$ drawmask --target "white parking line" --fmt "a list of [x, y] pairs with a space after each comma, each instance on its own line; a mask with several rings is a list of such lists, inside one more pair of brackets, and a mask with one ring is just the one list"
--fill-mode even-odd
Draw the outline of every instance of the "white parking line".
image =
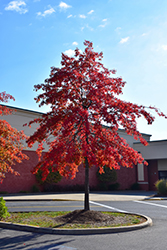
[[138, 200], [134, 201], [134, 202], [141, 203], [149, 205], [157, 206], [160, 207], [167, 208], [167, 206], [154, 203], [151, 203], [143, 201], [136, 201]]
[[[57, 245], [55, 246], [47, 249], [50, 250], [78, 250], [75, 248], [64, 246]], [[34, 248], [34, 250], [35, 250], [35, 249]]]
[[122, 210], [109, 206], [102, 204], [96, 202], [90, 201], [90, 203], [100, 206], [105, 207], [109, 209], [119, 211], [117, 212], [129, 213], [126, 211]]

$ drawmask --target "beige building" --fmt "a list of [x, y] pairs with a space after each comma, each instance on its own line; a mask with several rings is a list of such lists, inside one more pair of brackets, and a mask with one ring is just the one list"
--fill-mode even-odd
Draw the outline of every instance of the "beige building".
[[[141, 153], [144, 159], [148, 162], [148, 166], [144, 166], [143, 164], [138, 164], [138, 166], [134, 166], [134, 170], [124, 169], [118, 170], [118, 180], [121, 184], [120, 189], [129, 189], [133, 183], [138, 182], [143, 190], [155, 190], [154, 183], [160, 178], [167, 178], [167, 140], [154, 141], [150, 141], [151, 135], [147, 134], [142, 134], [144, 139], [148, 141], [149, 145], [145, 147], [140, 142], [135, 140], [132, 136], [126, 134], [125, 131], [120, 129], [118, 132], [121, 137], [125, 139], [129, 145], [137, 151]], [[19, 173], [21, 170], [20, 177], [13, 176], [9, 173], [4, 181], [0, 186], [0, 191], [2, 190], [11, 192], [9, 186], [12, 181], [16, 183], [15, 186], [16, 186], [15, 190], [17, 193], [19, 189], [29, 189], [31, 184], [35, 183], [35, 177], [30, 172], [37, 162], [38, 160], [35, 151], [37, 147], [36, 143], [32, 148], [28, 148], [24, 141], [25, 147], [25, 152], [29, 157], [29, 161], [25, 161], [21, 164], [18, 164]], [[7, 106], [8, 107], [15, 111], [12, 115], [4, 116], [1, 118], [7, 121], [10, 125], [18, 130], [24, 130], [24, 133], [28, 136], [32, 135], [36, 129], [38, 125], [36, 124], [32, 124], [31, 128], [22, 125], [36, 118], [41, 117], [43, 113], [24, 109]], [[92, 183], [96, 183], [96, 179], [92, 179]], [[77, 179], [73, 183], [77, 183]], [[72, 183], [71, 180], [69, 180], [69, 183]], [[67, 181], [65, 182], [62, 181], [62, 183], [67, 183]], [[27, 180], [27, 186], [25, 183]], [[92, 174], [92, 176], [96, 173]]]

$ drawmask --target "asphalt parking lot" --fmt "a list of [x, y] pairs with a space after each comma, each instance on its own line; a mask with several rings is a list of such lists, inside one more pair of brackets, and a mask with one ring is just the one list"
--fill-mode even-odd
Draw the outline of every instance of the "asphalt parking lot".
[[[35, 250], [40, 249], [44, 250], [49, 249], [51, 250], [56, 249], [70, 250], [79, 249], [83, 250], [92, 249], [100, 250], [103, 249], [107, 250], [116, 249], [122, 250], [147, 249], [166, 249], [167, 241], [166, 237], [167, 219], [167, 199], [152, 199], [151, 194], [147, 195], [146, 194], [143, 200], [143, 194], [139, 195], [136, 194], [137, 199], [134, 198], [134, 194], [129, 195], [131, 199], [126, 197], [129, 196], [125, 194], [126, 198], [118, 199], [119, 194], [116, 194], [117, 198], [112, 198], [114, 194], [107, 194], [108, 200], [105, 199], [101, 200], [91, 200], [91, 209], [103, 210], [107, 211], [108, 210], [116, 211], [120, 210], [130, 212], [143, 214], [152, 218], [153, 222], [153, 226], [143, 229], [135, 231], [120, 233], [93, 235], [79, 235], [75, 236], [63, 235], [51, 235], [31, 233], [19, 231], [0, 229], [0, 249], [33, 249]], [[57, 210], [73, 210], [78, 207], [82, 209], [83, 204], [82, 200], [58, 200], [29, 201], [14, 201], [15, 206], [11, 205], [13, 201], [7, 202], [7, 206], [17, 208], [22, 206], [22, 208], [27, 206], [31, 208], [37, 206], [45, 209], [51, 207]]]

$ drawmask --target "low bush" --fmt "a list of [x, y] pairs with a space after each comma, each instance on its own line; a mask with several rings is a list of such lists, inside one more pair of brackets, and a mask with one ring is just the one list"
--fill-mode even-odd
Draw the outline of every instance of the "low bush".
[[40, 192], [40, 190], [38, 186], [34, 184], [31, 189], [32, 193], [36, 193]]
[[46, 192], [84, 192], [85, 188], [85, 187], [86, 186], [77, 184], [73, 185], [70, 185], [62, 186], [54, 184], [45, 183], [43, 186], [43, 191]]
[[108, 185], [106, 183], [102, 182], [100, 183], [99, 183], [97, 187], [97, 191], [108, 191]]
[[158, 194], [163, 195], [167, 195], [167, 180], [163, 179], [162, 180], [158, 180], [155, 184], [156, 188], [157, 188]]
[[134, 183], [132, 184], [130, 189], [133, 190], [140, 190], [140, 186], [139, 183], [135, 182], [137, 183]]
[[94, 191], [115, 191], [119, 189], [120, 188], [120, 184], [118, 182], [110, 184], [109, 184], [102, 182], [101, 183], [100, 182], [96, 188], [94, 188]]
[[118, 182], [108, 185], [108, 190], [111, 191], [115, 191], [119, 189], [120, 188], [120, 184]]
[[58, 171], [52, 172], [52, 170], [50, 167], [49, 170], [50, 171], [48, 175], [45, 180], [46, 181], [42, 181], [42, 172], [40, 168], [36, 174], [36, 179], [38, 183], [42, 185], [42, 184], [46, 183], [50, 183], [52, 184], [57, 183], [61, 181], [62, 177]]
[[3, 197], [0, 197], [0, 219], [5, 218], [8, 216], [10, 216], [9, 212], [8, 214], [8, 208], [7, 210], [5, 199], [4, 201]]
[[0, 191], [0, 194], [8, 194], [8, 192], [4, 191]]
[[103, 167], [104, 173], [100, 174], [99, 172], [99, 168], [98, 170], [96, 174], [97, 174], [97, 176], [98, 180], [105, 183], [116, 182], [117, 180], [117, 173], [115, 169], [110, 169], [109, 167], [105, 166]]
[[61, 187], [61, 186], [54, 184], [44, 183], [43, 186], [43, 192], [62, 192], [63, 191]]

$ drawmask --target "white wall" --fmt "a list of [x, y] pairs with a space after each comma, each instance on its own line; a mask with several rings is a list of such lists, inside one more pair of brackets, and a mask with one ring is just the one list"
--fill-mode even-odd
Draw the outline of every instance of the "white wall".
[[[139, 143], [139, 140], [136, 140], [133, 138], [134, 137], [127, 134], [126, 133], [124, 130], [118, 130], [118, 132], [120, 136], [121, 137], [125, 139], [131, 148], [132, 146], [133, 148], [133, 143], [138, 141]], [[151, 141], [150, 140], [151, 135], [143, 134], [142, 133], [143, 138], [147, 141]]]
[[164, 140], [160, 141], [150, 141], [148, 146], [145, 146], [140, 143], [134, 143], [133, 147], [136, 151], [141, 152], [142, 155], [144, 159], [148, 160], [155, 159], [166, 159], [167, 157], [167, 140]]
[[[28, 123], [36, 118], [38, 118], [42, 116], [42, 113], [27, 110], [21, 109], [13, 108], [9, 107], [13, 110], [15, 110], [12, 115], [8, 115], [0, 117], [0, 119], [5, 120], [14, 128], [15, 128], [19, 131], [23, 130], [25, 135], [29, 136], [32, 135], [37, 128], [38, 126], [36, 123], [31, 125], [31, 128], [27, 126], [22, 126], [26, 123]], [[32, 148], [27, 147], [26, 141], [25, 143], [24, 141], [24, 146], [25, 146], [27, 150], [31, 150], [33, 151], [37, 149], [37, 145], [38, 145], [36, 142]], [[45, 144], [46, 150], [47, 148]]]
[[[27, 110], [18, 108], [10, 107], [13, 111], [14, 110], [16, 111], [11, 115], [6, 116], [2, 116], [0, 119], [4, 119], [5, 120], [13, 127], [20, 131], [20, 130], [24, 130], [24, 133], [28, 136], [32, 135], [37, 128], [39, 126], [36, 124], [32, 124], [31, 127], [25, 126], [23, 128], [23, 124], [28, 123], [36, 118], [37, 118], [41, 117], [43, 113]], [[119, 129], [118, 132], [120, 136], [126, 140], [130, 147], [133, 147], [133, 143], [137, 141], [131, 136], [126, 134], [125, 130]], [[150, 140], [150, 136], [152, 135], [142, 134], [144, 139], [148, 141]], [[31, 148], [26, 148], [29, 150], [36, 150], [37, 148], [37, 143]], [[45, 149], [48, 150], [47, 146], [45, 144]], [[25, 144], [24, 142], [25, 146], [28, 146]], [[142, 150], [137, 150], [140, 151]]]

